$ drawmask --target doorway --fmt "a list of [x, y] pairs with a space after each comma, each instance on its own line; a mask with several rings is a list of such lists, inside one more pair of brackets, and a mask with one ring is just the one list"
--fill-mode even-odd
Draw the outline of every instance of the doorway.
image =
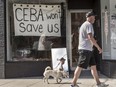
[[70, 34], [68, 35], [71, 35], [70, 42], [70, 62], [71, 70], [75, 70], [75, 69], [77, 65], [78, 59], [78, 46], [79, 32], [80, 27], [85, 20], [86, 20], [86, 16], [85, 16], [88, 11], [92, 11], [90, 10], [77, 10], [75, 11], [70, 11], [69, 13], [70, 21], [70, 25], [69, 23], [70, 27], [70, 33], [69, 31]]

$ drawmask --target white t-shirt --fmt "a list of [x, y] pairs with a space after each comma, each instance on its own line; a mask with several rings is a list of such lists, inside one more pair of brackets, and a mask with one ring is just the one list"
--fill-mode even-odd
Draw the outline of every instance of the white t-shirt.
[[85, 21], [80, 28], [79, 33], [79, 44], [78, 49], [82, 49], [92, 51], [93, 49], [93, 45], [88, 38], [88, 34], [91, 33], [93, 34], [91, 35], [94, 35], [93, 26], [90, 22], [86, 21]]

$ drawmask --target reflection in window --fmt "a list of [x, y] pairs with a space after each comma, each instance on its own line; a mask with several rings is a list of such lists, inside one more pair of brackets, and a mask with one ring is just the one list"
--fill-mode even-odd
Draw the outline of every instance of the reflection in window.
[[50, 37], [46, 36], [47, 37], [43, 36], [37, 36], [39, 37], [32, 36], [28, 37], [30, 36], [25, 37], [27, 36], [20, 36], [16, 37], [18, 36], [13, 36], [12, 39], [12, 50], [13, 54], [12, 57], [13, 59], [11, 60], [18, 61], [24, 61], [29, 60], [27, 61], [31, 60], [29, 61], [34, 60], [51, 60], [51, 48], [58, 48], [62, 47], [62, 42], [61, 44], [62, 40], [61, 37], [52, 37], [48, 36]]

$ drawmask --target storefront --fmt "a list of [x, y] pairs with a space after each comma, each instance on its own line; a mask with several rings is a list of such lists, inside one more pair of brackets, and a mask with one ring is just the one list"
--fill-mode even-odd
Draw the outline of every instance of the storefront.
[[[42, 76], [44, 70], [47, 65], [52, 66], [52, 53], [51, 49], [58, 48], [66, 48], [67, 52], [68, 60], [68, 67], [70, 71], [74, 70], [76, 66], [76, 63], [78, 60], [77, 48], [78, 44], [78, 32], [80, 25], [84, 22], [86, 18], [85, 17], [86, 12], [90, 11], [94, 11], [97, 15], [95, 25], [94, 23], [95, 33], [95, 37], [99, 45], [103, 47], [103, 55], [99, 55], [97, 50], [95, 48], [94, 51], [94, 55], [96, 59], [97, 65], [97, 69], [101, 71], [106, 75], [112, 77], [105, 71], [105, 67], [106, 66], [102, 65], [104, 62], [107, 66], [116, 65], [115, 61], [112, 61], [112, 59], [107, 59], [107, 58], [103, 56], [108, 53], [109, 55], [111, 52], [111, 50], [106, 51], [107, 46], [104, 45], [106, 41], [104, 33], [104, 29], [105, 30], [109, 31], [104, 27], [103, 20], [105, 20], [109, 25], [110, 23], [111, 22], [107, 22], [108, 18], [105, 18], [105, 13], [107, 13], [107, 9], [109, 10], [107, 4], [105, 5], [103, 1], [97, 0], [77, 0], [79, 1], [73, 0], [75, 1], [67, 0], [5, 0], [7, 1], [0, 0], [0, 7], [1, 5], [0, 12], [2, 13], [0, 16], [0, 33], [2, 42], [0, 44], [1, 52], [1, 56], [2, 54], [0, 61], [2, 62], [0, 65], [0, 73], [0, 77], [3, 78], [25, 77], [38, 76]], [[109, 42], [110, 36], [107, 36], [107, 44], [109, 44]], [[115, 15], [114, 16], [115, 11], [113, 10], [111, 14], [113, 15], [113, 20]], [[111, 67], [106, 68], [109, 69], [108, 73], [113, 71], [110, 71]], [[112, 50], [113, 54], [112, 55], [114, 55], [114, 49], [113, 49]], [[113, 60], [115, 60], [116, 58], [113, 56]], [[113, 46], [112, 48], [116, 45], [111, 45]], [[113, 75], [113, 77], [116, 76], [116, 75]], [[111, 2], [114, 0], [110, 0]], [[102, 63], [102, 59], [103, 59], [103, 63]]]
[[66, 47], [66, 31], [65, 13], [64, 2], [60, 1], [61, 0], [57, 1], [39, 0], [6, 0], [6, 40], [7, 50], [6, 48], [7, 53], [5, 65], [5, 76], [6, 78], [17, 77], [36, 76], [42, 76], [43, 74], [43, 72], [46, 66], [52, 66], [51, 49], [54, 48], [62, 48]]
[[116, 62], [116, 48], [115, 50], [116, 46], [116, 42], [115, 44], [116, 38], [115, 39], [116, 33], [115, 34], [116, 29], [116, 1], [114, 0], [104, 0], [106, 1], [101, 0], [101, 20], [102, 18], [101, 22], [102, 36], [102, 44], [103, 52], [102, 57], [103, 61], [101, 63], [101, 72], [110, 77], [116, 77], [116, 68], [115, 70]]

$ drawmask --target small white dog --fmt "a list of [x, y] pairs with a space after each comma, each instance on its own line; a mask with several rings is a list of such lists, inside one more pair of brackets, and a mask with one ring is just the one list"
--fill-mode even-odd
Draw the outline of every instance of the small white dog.
[[[44, 73], [43, 72], [44, 78], [43, 77], [45, 83], [45, 79], [49, 85], [49, 83], [48, 80], [51, 75], [55, 80], [56, 78], [56, 82], [59, 83], [61, 82], [63, 77], [66, 77], [64, 78], [68, 77], [68, 73], [64, 71], [56, 70], [52, 70], [50, 66], [48, 66], [47, 68], [46, 66]], [[59, 80], [59, 81], [58, 82], [58, 80]]]

